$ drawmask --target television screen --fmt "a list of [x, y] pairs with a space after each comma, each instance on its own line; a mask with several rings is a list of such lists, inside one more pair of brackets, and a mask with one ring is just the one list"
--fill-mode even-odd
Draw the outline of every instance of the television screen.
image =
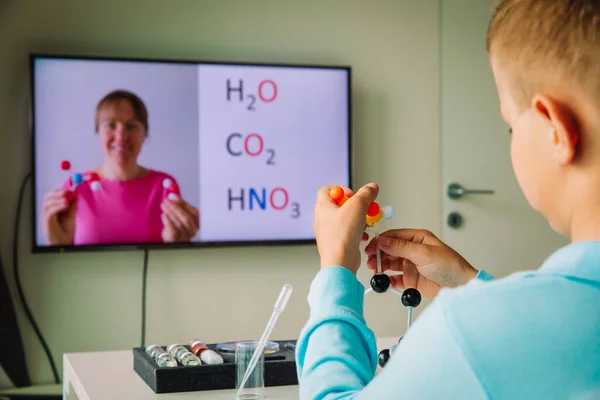
[[350, 186], [350, 67], [336, 66], [282, 65], [191, 61], [74, 57], [35, 54], [31, 56], [34, 190], [34, 251], [69, 250], [115, 247], [197, 246], [313, 242], [313, 208], [317, 190], [324, 185], [336, 184]]

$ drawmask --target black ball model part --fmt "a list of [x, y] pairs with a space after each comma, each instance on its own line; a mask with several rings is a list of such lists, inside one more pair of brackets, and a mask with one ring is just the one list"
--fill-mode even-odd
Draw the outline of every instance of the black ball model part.
[[416, 307], [420, 304], [421, 300], [421, 295], [419, 291], [413, 288], [407, 288], [402, 294], [401, 300], [403, 305], [406, 307]]
[[388, 275], [383, 273], [381, 274], [374, 274], [370, 281], [371, 288], [372, 288], [374, 292], [379, 293], [383, 293], [387, 291], [391, 285], [391, 281]]
[[381, 351], [378, 356], [378, 362], [381, 368], [382, 366], [382, 369], [386, 365], [390, 358], [390, 351], [389, 349], [385, 349]]

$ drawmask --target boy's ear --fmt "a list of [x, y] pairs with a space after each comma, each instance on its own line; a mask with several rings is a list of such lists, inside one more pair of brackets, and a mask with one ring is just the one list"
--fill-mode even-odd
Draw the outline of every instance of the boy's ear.
[[574, 114], [569, 108], [550, 97], [538, 94], [533, 97], [532, 102], [534, 112], [541, 117], [551, 130], [551, 138], [555, 153], [561, 164], [567, 164], [573, 161], [577, 152], [577, 145], [580, 139], [581, 134]]

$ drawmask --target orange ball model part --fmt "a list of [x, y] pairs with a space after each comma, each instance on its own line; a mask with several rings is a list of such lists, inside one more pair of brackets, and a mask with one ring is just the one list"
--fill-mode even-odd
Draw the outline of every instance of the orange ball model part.
[[338, 206], [342, 206], [348, 199], [349, 198], [345, 193], [343, 189], [339, 186], [334, 186], [334, 187], [330, 189], [330, 193], [329, 194], [331, 198], [333, 199]]

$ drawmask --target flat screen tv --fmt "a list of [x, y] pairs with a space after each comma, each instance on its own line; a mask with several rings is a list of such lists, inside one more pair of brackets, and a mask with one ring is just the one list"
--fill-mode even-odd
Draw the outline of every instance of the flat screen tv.
[[351, 68], [347, 66], [300, 65], [153, 59], [133, 59], [30, 54], [33, 136], [33, 252], [111, 249], [313, 243], [313, 206], [319, 187], [332, 184], [351, 186]]

